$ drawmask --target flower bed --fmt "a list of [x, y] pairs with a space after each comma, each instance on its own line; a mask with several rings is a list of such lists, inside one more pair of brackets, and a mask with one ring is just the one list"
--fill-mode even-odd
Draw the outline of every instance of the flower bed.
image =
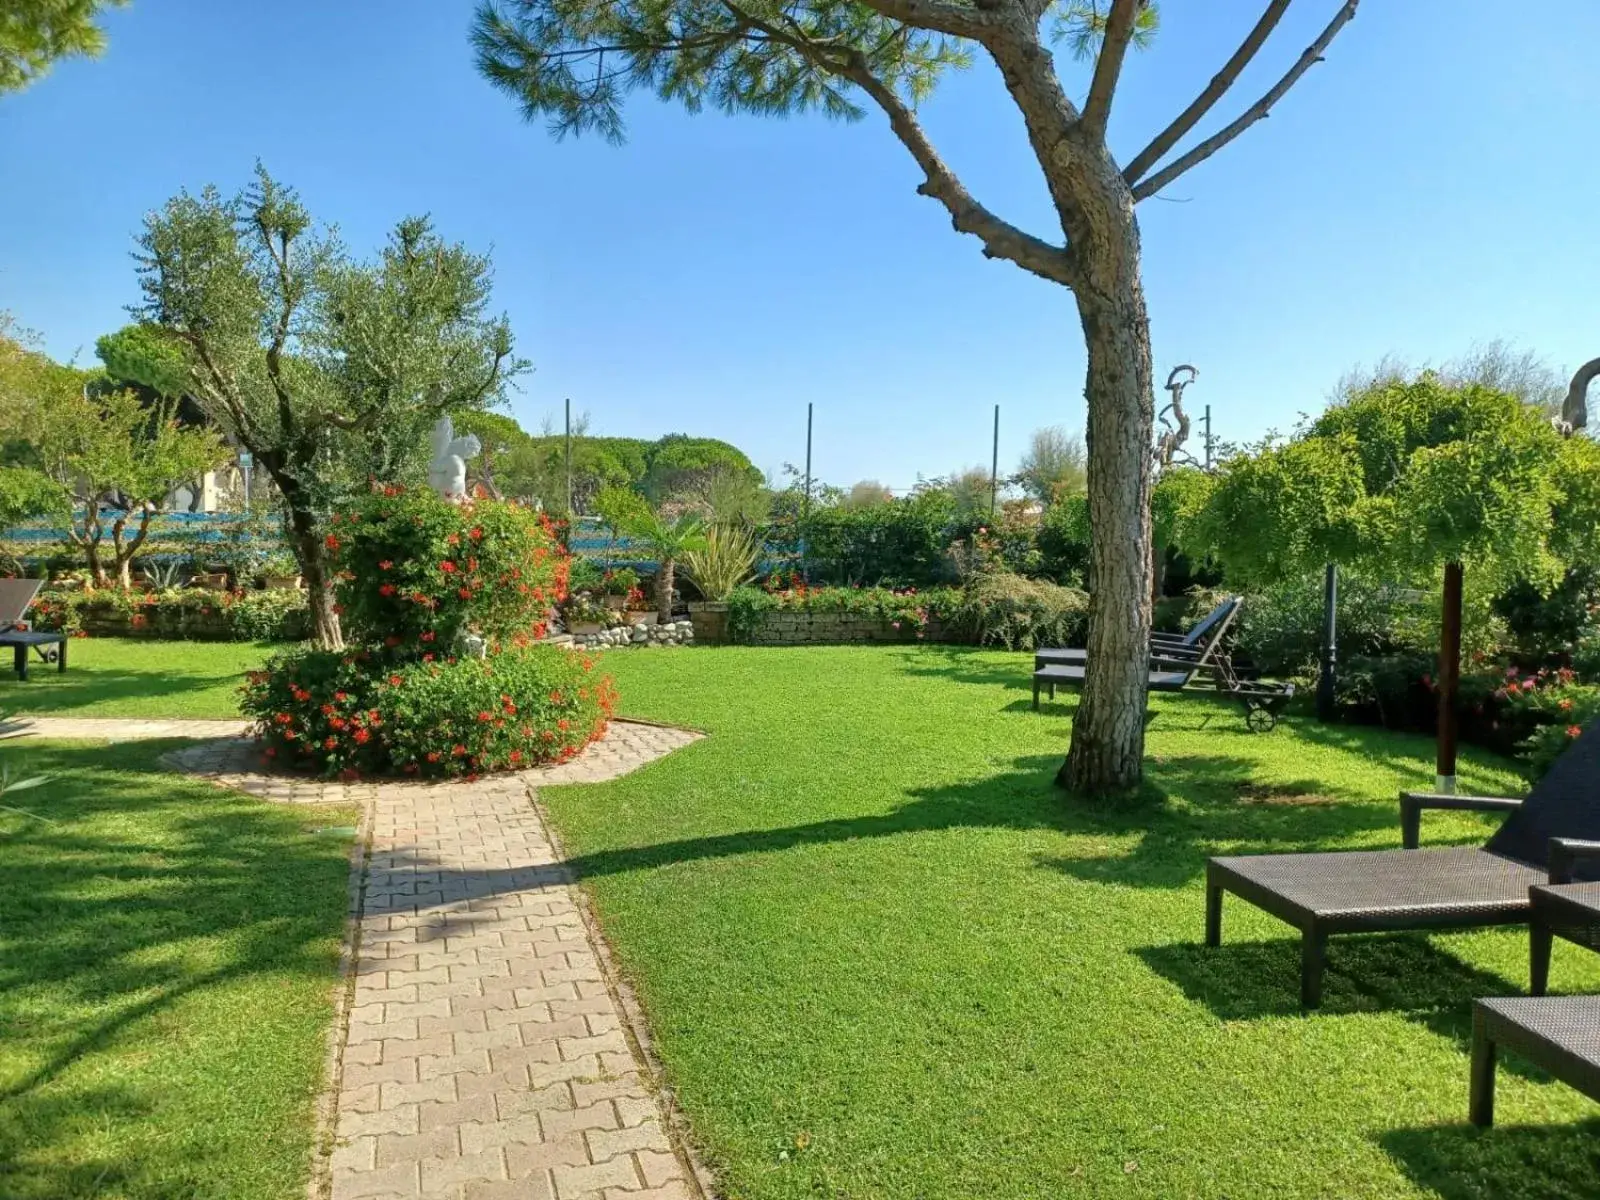
[[604, 731], [617, 699], [610, 680], [595, 674], [592, 656], [530, 643], [544, 635], [549, 608], [564, 598], [571, 565], [548, 519], [518, 505], [496, 501], [454, 504], [431, 492], [385, 487], [337, 517], [326, 542], [337, 570], [340, 610], [353, 647], [342, 652], [304, 647], [278, 657], [247, 681], [241, 710], [253, 719], [268, 757], [344, 779], [367, 775], [468, 776], [568, 759]]
[[749, 587], [736, 589], [727, 602], [725, 636], [730, 641], [748, 644], [777, 645], [829, 642], [912, 641], [928, 638], [930, 623], [955, 614], [959, 590], [946, 588], [920, 592], [915, 589], [861, 588], [809, 588], [801, 582], [771, 590]]
[[604, 732], [617, 700], [611, 679], [595, 674], [593, 657], [547, 646], [506, 649], [483, 658], [449, 658], [392, 662], [369, 651], [345, 652], [305, 649], [285, 654], [249, 677], [240, 709], [256, 720], [267, 755], [284, 763], [347, 778], [366, 775], [467, 776], [567, 760]]
[[218, 641], [297, 641], [307, 636], [310, 622], [304, 593], [292, 590], [218, 592], [210, 589], [187, 588], [153, 592], [124, 592], [112, 589], [42, 593], [29, 611], [30, 621], [36, 629], [66, 632], [76, 636], [101, 636]]

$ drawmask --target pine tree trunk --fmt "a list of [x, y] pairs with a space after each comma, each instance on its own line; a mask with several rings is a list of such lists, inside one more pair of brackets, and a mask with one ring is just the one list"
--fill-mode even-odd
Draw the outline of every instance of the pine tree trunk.
[[1078, 289], [1076, 296], [1087, 346], [1087, 501], [1091, 530], [1089, 623], [1086, 676], [1066, 761], [1057, 781], [1077, 793], [1100, 794], [1129, 790], [1141, 783], [1151, 615], [1151, 532], [1149, 507], [1152, 482], [1151, 442], [1154, 419], [1152, 360], [1148, 317], [1138, 270], [1138, 236], [1130, 208], [1123, 242], [1103, 248], [1112, 258], [1108, 268], [1097, 271], [1095, 262], [1088, 264], [1102, 286]]
[[670, 557], [664, 557], [661, 562], [656, 581], [656, 593], [658, 616], [658, 622], [662, 624], [670, 623], [672, 615], [672, 602], [675, 583], [675, 560]]

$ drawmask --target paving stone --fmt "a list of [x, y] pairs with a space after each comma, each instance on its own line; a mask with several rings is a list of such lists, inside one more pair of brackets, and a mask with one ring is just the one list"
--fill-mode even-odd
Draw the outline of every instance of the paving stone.
[[632, 1052], [572, 886], [529, 799], [540, 784], [612, 779], [698, 738], [698, 733], [613, 721], [605, 738], [567, 764], [471, 782], [353, 784], [263, 773], [256, 747], [237, 722], [89, 722], [40, 719], [26, 723], [25, 735], [125, 738], [135, 726], [150, 736], [205, 738], [168, 755], [171, 764], [274, 803], [345, 803], [365, 806], [370, 843], [360, 904], [353, 1001], [347, 1020], [330, 1180], [333, 1200], [388, 1196], [466, 1200], [574, 1200], [579, 1197], [678, 1200], [689, 1196], [659, 1110]]

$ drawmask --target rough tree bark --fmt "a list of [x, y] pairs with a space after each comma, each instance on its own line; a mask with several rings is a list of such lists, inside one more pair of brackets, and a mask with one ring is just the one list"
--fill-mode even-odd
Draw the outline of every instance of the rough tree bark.
[[1153, 473], [1150, 449], [1154, 422], [1152, 356], [1148, 317], [1138, 270], [1138, 233], [1129, 196], [1121, 246], [1109, 242], [1085, 264], [1090, 275], [1109, 284], [1104, 290], [1081, 288], [1076, 296], [1087, 349], [1087, 500], [1091, 528], [1090, 567], [1094, 585], [1090, 598], [1086, 677], [1067, 758], [1057, 780], [1074, 791], [1099, 792], [1134, 787], [1141, 779], [1151, 613], [1149, 566], [1151, 559], [1150, 493]]
[[656, 596], [658, 616], [658, 622], [664, 624], [671, 623], [673, 596], [675, 584], [675, 559], [669, 555], [662, 558], [656, 579]]
[[[266, 467], [278, 488], [289, 517], [291, 540], [306, 588], [313, 638], [325, 649], [342, 649], [344, 645], [334, 592], [334, 584], [316, 515], [308, 503], [304, 490], [297, 480], [273, 466]], [[258, 461], [264, 464], [277, 455], [258, 456]]]

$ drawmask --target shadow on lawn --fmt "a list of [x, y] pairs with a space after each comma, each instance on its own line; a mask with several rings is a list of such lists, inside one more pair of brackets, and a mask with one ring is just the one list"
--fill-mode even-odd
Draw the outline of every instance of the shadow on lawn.
[[1378, 1142], [1416, 1184], [1447, 1200], [1496, 1200], [1500, 1197], [1517, 1197], [1526, 1200], [1591, 1200], [1600, 1194], [1600, 1119], [1561, 1125], [1504, 1126], [1481, 1131], [1465, 1122], [1466, 1078], [1464, 1070], [1461, 1094], [1462, 1123], [1458, 1125], [1392, 1130], [1379, 1136]]
[[240, 675], [232, 673], [213, 675], [173, 674], [156, 670], [148, 671], [75, 670], [70, 664], [66, 673], [58, 675], [53, 667], [35, 666], [27, 683], [19, 682], [9, 671], [0, 682], [0, 711], [30, 716], [71, 714], [79, 709], [127, 699], [150, 700], [150, 712], [160, 712], [160, 697], [178, 695], [240, 681]]
[[258, 972], [336, 978], [338, 941], [345, 915], [346, 839], [317, 836], [305, 827], [318, 820], [160, 770], [156, 759], [176, 741], [128, 746], [6, 745], [0, 757], [21, 773], [49, 775], [52, 782], [27, 794], [26, 808], [46, 821], [4, 814], [0, 821], [0, 1111], [0, 1194], [10, 1196], [94, 1195], [141, 1181], [129, 1190], [151, 1195], [147, 1174], [169, 1186], [182, 1166], [152, 1141], [149, 1164], [129, 1155], [125, 1137], [113, 1161], [84, 1161], [83, 1150], [106, 1125], [138, 1120], [161, 1106], [160, 1071], [145, 1072], [153, 1086], [100, 1091], [72, 1068], [107, 1049], [141, 1064], [168, 1051], [160, 1016], [182, 997]]
[[[1478, 996], [1517, 994], [1526, 984], [1467, 964], [1417, 932], [1330, 938], [1322, 1005], [1311, 1018], [1370, 1012], [1397, 1012], [1422, 1024], [1466, 1053], [1471, 1041], [1470, 1001]], [[1300, 938], [1285, 926], [1286, 937], [1264, 942], [1235, 942], [1212, 948], [1198, 944], [1202, 913], [1195, 913], [1196, 942], [1150, 946], [1133, 951], [1154, 972], [1174, 983], [1190, 1001], [1203, 1005], [1223, 1021], [1300, 1015], [1299, 996]], [[1516, 1064], [1508, 1059], [1506, 1069], [1516, 1071]]]

